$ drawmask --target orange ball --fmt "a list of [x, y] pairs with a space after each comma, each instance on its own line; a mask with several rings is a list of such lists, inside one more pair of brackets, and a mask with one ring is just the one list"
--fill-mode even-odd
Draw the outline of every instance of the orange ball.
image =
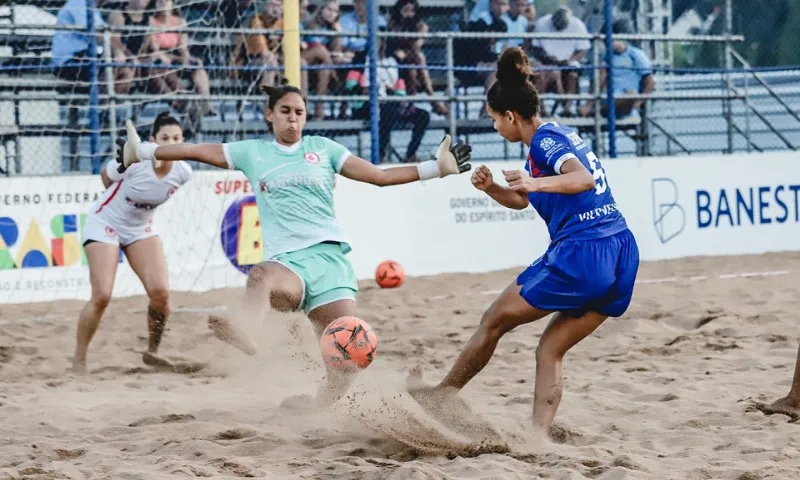
[[403, 267], [397, 262], [391, 260], [387, 260], [378, 265], [375, 275], [376, 283], [382, 288], [395, 288], [401, 286], [404, 281], [405, 275]]
[[346, 316], [337, 319], [330, 323], [325, 329], [320, 340], [320, 348], [325, 363], [333, 369], [340, 371], [355, 371], [368, 367], [373, 361], [377, 347], [377, 338], [371, 327], [364, 321], [356, 317]]

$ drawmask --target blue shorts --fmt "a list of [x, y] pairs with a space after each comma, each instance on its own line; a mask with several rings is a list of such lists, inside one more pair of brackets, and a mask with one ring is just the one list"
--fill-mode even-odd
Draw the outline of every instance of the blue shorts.
[[625, 230], [609, 237], [589, 240], [562, 241], [550, 246], [543, 256], [537, 260], [517, 277], [516, 283], [521, 286], [520, 295], [532, 306], [541, 310], [562, 312], [572, 317], [579, 317], [590, 311], [613, 317], [620, 317], [630, 305], [639, 263], [639, 253], [635, 238], [630, 230]]

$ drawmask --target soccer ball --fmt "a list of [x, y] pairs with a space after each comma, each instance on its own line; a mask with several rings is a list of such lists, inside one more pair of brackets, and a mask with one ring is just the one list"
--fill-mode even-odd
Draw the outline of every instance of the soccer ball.
[[373, 361], [377, 346], [377, 338], [371, 327], [364, 321], [355, 317], [347, 316], [336, 319], [325, 328], [320, 341], [320, 347], [323, 358], [326, 364], [333, 369], [339, 371], [355, 371], [368, 367]]
[[376, 283], [382, 288], [395, 288], [400, 286], [403, 284], [405, 275], [403, 267], [397, 262], [390, 260], [386, 260], [379, 265], [376, 270], [375, 277]]

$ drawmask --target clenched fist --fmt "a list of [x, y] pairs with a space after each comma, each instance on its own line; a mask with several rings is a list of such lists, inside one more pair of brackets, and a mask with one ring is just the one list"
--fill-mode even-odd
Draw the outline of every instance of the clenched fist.
[[494, 184], [493, 177], [491, 171], [484, 164], [474, 171], [471, 177], [472, 184], [479, 190], [485, 191]]

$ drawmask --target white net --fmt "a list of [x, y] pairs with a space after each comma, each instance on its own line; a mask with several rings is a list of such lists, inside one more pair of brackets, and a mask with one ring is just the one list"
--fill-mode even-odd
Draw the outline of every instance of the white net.
[[[231, 141], [251, 133], [264, 134], [262, 98], [242, 76], [233, 73], [239, 65], [231, 54], [241, 35], [224, 29], [247, 27], [259, 7], [251, 1], [149, 1], [64, 0], [13, 2], [0, 7], [0, 302], [23, 302], [88, 297], [90, 290], [86, 256], [81, 244], [88, 211], [105, 189], [96, 174], [110, 158], [115, 139], [130, 118], [146, 138], [157, 115], [167, 110], [182, 123], [188, 141]], [[237, 172], [201, 171], [157, 211], [155, 224], [163, 239], [170, 270], [170, 282], [176, 290], [201, 290], [244, 284], [242, 271], [257, 258], [260, 236], [247, 183]], [[140, 281], [121, 255], [114, 295], [143, 294]], [[96, 31], [94, 47], [87, 41], [92, 26]], [[93, 26], [87, 24], [87, 12], [94, 12]]]

